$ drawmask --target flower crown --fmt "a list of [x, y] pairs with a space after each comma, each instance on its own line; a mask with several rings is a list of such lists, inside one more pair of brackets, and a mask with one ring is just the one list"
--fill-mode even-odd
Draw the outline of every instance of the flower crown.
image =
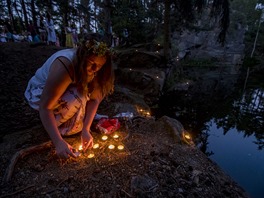
[[113, 53], [112, 49], [108, 48], [106, 43], [102, 42], [99, 42], [95, 40], [89, 40], [85, 42], [85, 45], [88, 50], [89, 51], [90, 51], [98, 56], [105, 56], [108, 52], [111, 56]]

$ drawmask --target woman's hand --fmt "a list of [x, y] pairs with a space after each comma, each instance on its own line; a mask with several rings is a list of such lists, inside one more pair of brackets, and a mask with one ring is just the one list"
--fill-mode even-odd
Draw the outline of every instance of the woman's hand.
[[70, 157], [74, 157], [74, 158], [78, 157], [73, 153], [72, 149], [73, 150], [71, 145], [68, 144], [65, 140], [61, 140], [60, 142], [55, 145], [56, 151], [56, 153], [59, 158], [66, 159]]
[[83, 130], [81, 134], [81, 141], [82, 143], [83, 151], [85, 151], [89, 148], [92, 148], [93, 146], [93, 138], [89, 131]]

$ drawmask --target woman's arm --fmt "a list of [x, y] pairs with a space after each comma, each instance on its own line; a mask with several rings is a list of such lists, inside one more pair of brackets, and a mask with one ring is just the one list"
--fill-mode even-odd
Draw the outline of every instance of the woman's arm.
[[41, 120], [52, 141], [56, 148], [56, 152], [59, 157], [64, 158], [68, 158], [69, 156], [76, 157], [72, 151], [72, 147], [68, 143], [64, 141], [58, 129], [53, 111], [59, 99], [66, 90], [71, 83], [71, 79], [68, 73], [64, 67], [61, 62], [56, 59], [52, 64], [48, 76], [41, 98], [40, 103], [39, 111]]
[[102, 93], [98, 87], [99, 86], [95, 86], [95, 90], [92, 93], [89, 101], [87, 102], [86, 107], [86, 112], [84, 120], [82, 134], [81, 133], [82, 140], [82, 144], [84, 151], [88, 148], [91, 148], [93, 145], [93, 138], [90, 133], [90, 128], [100, 103], [103, 99]]

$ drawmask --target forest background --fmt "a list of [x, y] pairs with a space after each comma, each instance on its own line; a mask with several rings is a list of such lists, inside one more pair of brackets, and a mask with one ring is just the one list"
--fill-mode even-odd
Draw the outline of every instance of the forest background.
[[[224, 45], [225, 43], [226, 34], [238, 23], [242, 25], [246, 25], [247, 29], [245, 40], [246, 46], [246, 54], [251, 54], [253, 47], [258, 52], [264, 51], [263, 25], [260, 25], [263, 19], [263, 9], [256, 9], [257, 4], [264, 4], [264, 0], [188, 0], [166, 0], [164, 1], [152, 0], [54, 0], [4, 0], [0, 2], [0, 24], [4, 25], [5, 19], [9, 20], [13, 29], [18, 33], [27, 29], [31, 20], [35, 26], [39, 17], [47, 12], [51, 13], [53, 19], [55, 24], [56, 31], [59, 37], [64, 31], [64, 27], [70, 24], [75, 24], [78, 28], [79, 34], [83, 25], [87, 28], [88, 32], [97, 32], [102, 29], [104, 34], [110, 41], [113, 34], [122, 40], [124, 29], [128, 30], [128, 40], [127, 45], [152, 42], [161, 43], [164, 48], [164, 55], [166, 59], [170, 58], [171, 36], [173, 32], [179, 32], [187, 28], [199, 30], [195, 24], [202, 14], [206, 13], [212, 17], [211, 28], [219, 27], [218, 41]], [[255, 36], [258, 32], [258, 38]]]

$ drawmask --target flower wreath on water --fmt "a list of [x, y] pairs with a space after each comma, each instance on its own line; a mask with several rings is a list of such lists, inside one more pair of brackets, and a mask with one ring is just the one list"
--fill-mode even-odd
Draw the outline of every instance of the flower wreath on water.
[[93, 40], [90, 40], [86, 41], [85, 45], [89, 52], [90, 50], [92, 53], [97, 55], [98, 56], [106, 56], [104, 55], [108, 54], [112, 55], [114, 53], [112, 48], [108, 48], [106, 43], [102, 42], [100, 42]]

